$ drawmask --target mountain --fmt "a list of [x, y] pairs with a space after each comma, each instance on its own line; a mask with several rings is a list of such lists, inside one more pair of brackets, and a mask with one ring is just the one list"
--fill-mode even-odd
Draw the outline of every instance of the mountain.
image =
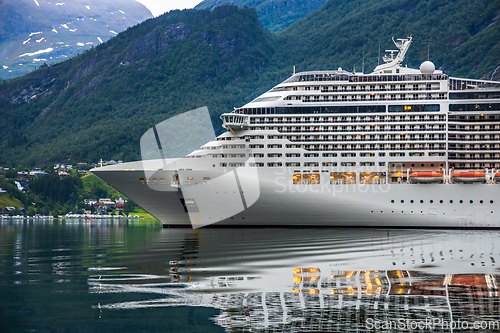
[[407, 55], [407, 65], [416, 68], [429, 57], [437, 66], [451, 76], [488, 79], [500, 77], [500, 3], [495, 0], [476, 2], [465, 0], [448, 1], [442, 0], [330, 0], [326, 5], [281, 32], [273, 34], [262, 28], [255, 9], [220, 6], [212, 10], [196, 10], [174, 11], [131, 28], [108, 41], [67, 61], [38, 69], [30, 74], [0, 84], [0, 166], [14, 166], [19, 163], [32, 166], [67, 160], [75, 162], [93, 162], [101, 158], [128, 161], [139, 159], [139, 141], [142, 134], [152, 126], [178, 113], [207, 105], [220, 132], [220, 115], [244, 104], [291, 75], [294, 65], [300, 71], [339, 68], [369, 72], [377, 65], [378, 50], [392, 49], [391, 36], [398, 38], [414, 35], [414, 42]]
[[0, 134], [0, 166], [18, 160], [27, 165], [70, 159], [77, 161], [95, 161], [108, 156], [116, 160], [130, 160], [138, 158], [138, 142], [143, 132], [153, 125], [176, 113], [207, 105], [215, 112], [214, 121], [218, 120], [216, 114], [227, 110], [228, 105], [236, 105], [246, 98], [250, 98], [254, 91], [248, 91], [242, 78], [251, 79], [254, 74], [262, 70], [273, 53], [271, 34], [261, 28], [254, 9], [238, 9], [233, 6], [223, 6], [212, 10], [173, 11], [129, 29], [109, 41], [64, 62], [41, 68], [27, 75], [0, 84], [0, 116], [2, 123]]
[[259, 19], [263, 26], [272, 32], [281, 31], [296, 21], [306, 16], [310, 13], [318, 9], [325, 4], [328, 0], [204, 0], [194, 8], [197, 9], [212, 9], [218, 6], [225, 5], [236, 5], [241, 8], [245, 6], [256, 9], [259, 17]]
[[62, 61], [72, 57], [115, 36], [120, 32], [145, 20], [152, 17], [150, 11], [136, 0], [62, 0], [58, 1], [42, 0], [0, 0], [0, 78], [7, 79], [25, 74], [45, 63], [49, 64]]

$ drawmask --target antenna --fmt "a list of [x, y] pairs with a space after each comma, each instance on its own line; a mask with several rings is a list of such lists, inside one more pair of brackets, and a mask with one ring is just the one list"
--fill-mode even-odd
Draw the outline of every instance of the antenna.
[[381, 53], [380, 45], [380, 41], [379, 43], [378, 58], [378, 65], [380, 65], [380, 51]]
[[430, 61], [430, 47], [428, 43], [428, 59], [426, 60]]
[[364, 75], [364, 59], [365, 55], [363, 50], [363, 54], [362, 67], [362, 72]]
[[293, 66], [293, 75], [295, 75], [296, 71], [295, 66]]

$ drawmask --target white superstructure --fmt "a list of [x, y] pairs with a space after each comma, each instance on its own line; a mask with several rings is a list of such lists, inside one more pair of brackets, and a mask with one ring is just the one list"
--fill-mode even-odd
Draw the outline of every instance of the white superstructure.
[[[98, 176], [147, 210], [166, 225], [187, 225], [196, 220], [211, 221], [226, 225], [325, 225], [421, 227], [500, 227], [500, 173], [496, 173], [500, 165], [500, 82], [451, 78], [441, 72], [429, 61], [425, 61], [418, 70], [402, 67], [403, 60], [412, 41], [411, 37], [394, 42], [398, 50], [387, 50], [390, 54], [371, 74], [353, 73], [341, 70], [294, 73], [291, 77], [244, 106], [221, 116], [226, 132], [184, 158], [151, 162], [134, 162], [91, 170]], [[238, 176], [235, 182], [217, 183], [215, 179], [232, 172]], [[225, 202], [236, 207], [231, 215], [217, 214], [219, 206], [223, 211]], [[203, 188], [203, 197], [186, 196], [194, 187]], [[204, 210], [204, 198], [214, 199], [213, 210]], [[154, 174], [147, 173], [155, 163]], [[246, 189], [257, 184], [259, 189]]]

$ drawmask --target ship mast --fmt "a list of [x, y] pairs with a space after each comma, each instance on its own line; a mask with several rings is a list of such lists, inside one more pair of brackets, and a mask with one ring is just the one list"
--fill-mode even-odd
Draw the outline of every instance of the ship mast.
[[[393, 42], [398, 49], [399, 50], [384, 50], [390, 54], [383, 57], [385, 63], [376, 67], [373, 74], [392, 73], [398, 73], [397, 69], [401, 68], [401, 65], [404, 60], [406, 54], [412, 42], [412, 38], [411, 36], [405, 39], [397, 39], [397, 41], [394, 40], [394, 37], [392, 37]], [[396, 52], [398, 52], [396, 56], [395, 55]]]

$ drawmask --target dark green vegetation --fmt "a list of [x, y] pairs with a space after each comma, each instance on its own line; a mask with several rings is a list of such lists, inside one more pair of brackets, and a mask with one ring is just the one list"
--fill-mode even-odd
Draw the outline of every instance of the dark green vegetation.
[[[0, 197], [0, 210], [6, 207], [24, 207], [27, 215], [32, 216], [36, 214], [57, 216], [70, 213], [81, 214], [83, 209], [95, 210], [91, 207], [85, 205], [84, 199], [90, 199], [99, 200], [99, 198], [110, 198], [123, 197], [123, 195], [107, 185], [93, 174], [83, 176], [75, 171], [70, 171], [70, 176], [60, 177], [56, 172], [49, 172], [49, 175], [37, 177], [29, 177], [29, 183], [27, 191], [23, 192], [18, 189], [14, 182], [17, 178], [17, 171], [14, 170], [6, 172], [2, 172], [0, 179], [0, 187], [9, 193]], [[146, 213], [132, 202], [128, 202], [123, 212], [127, 215], [131, 212], [138, 213]], [[20, 211], [15, 214], [25, 214]]]
[[293, 23], [306, 16], [310, 13], [318, 9], [325, 4], [328, 0], [206, 0], [194, 7], [197, 9], [213, 9], [218, 6], [225, 5], [236, 5], [241, 8], [244, 7], [255, 8], [262, 26], [272, 32], [280, 31], [291, 25]]
[[25, 193], [19, 191], [12, 180], [17, 179], [17, 172], [16, 177], [12, 179], [0, 178], [0, 187], [8, 191], [8, 197], [18, 199], [25, 208], [28, 215], [32, 216], [36, 214], [45, 215], [51, 215], [56, 216], [62, 214], [66, 214], [73, 211], [76, 212], [75, 207], [79, 205], [80, 210], [84, 208], [83, 201], [83, 190], [83, 185], [81, 180], [76, 173], [70, 177], [61, 178], [56, 173], [52, 173], [46, 176], [31, 179], [29, 187], [31, 189]]
[[491, 0], [480, 1], [410, 0], [331, 0], [323, 7], [279, 33], [272, 34], [260, 26], [255, 9], [220, 6], [211, 11], [203, 10], [175, 11], [129, 29], [108, 42], [63, 63], [40, 69], [28, 75], [0, 84], [0, 116], [2, 120], [0, 136], [0, 165], [11, 166], [21, 163], [32, 166], [58, 161], [90, 162], [102, 158], [128, 161], [139, 159], [139, 139], [147, 129], [177, 113], [207, 105], [220, 132], [219, 115], [247, 102], [291, 75], [294, 64], [298, 71], [341, 68], [361, 71], [364, 56], [365, 72], [370, 72], [377, 64], [378, 50], [394, 49], [390, 37], [414, 36], [414, 43], [407, 56], [408, 66], [417, 68], [427, 58], [428, 50], [432, 61], [449, 75], [474, 78], [489, 78], [500, 64], [500, 2]]

